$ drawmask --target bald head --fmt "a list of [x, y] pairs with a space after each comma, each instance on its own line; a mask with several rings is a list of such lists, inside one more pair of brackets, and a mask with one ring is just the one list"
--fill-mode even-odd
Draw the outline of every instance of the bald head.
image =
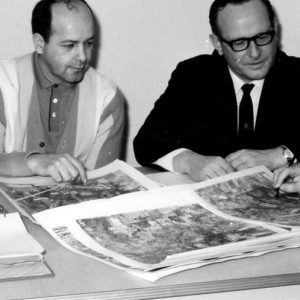
[[53, 12], [52, 8], [57, 5], [62, 8], [64, 7], [71, 11], [78, 11], [81, 7], [85, 7], [89, 10], [92, 17], [94, 19], [93, 12], [88, 4], [85, 0], [40, 0], [35, 6], [32, 13], [31, 26], [32, 24], [32, 33], [38, 33], [43, 37], [46, 42], [48, 42], [51, 33], [52, 27]]

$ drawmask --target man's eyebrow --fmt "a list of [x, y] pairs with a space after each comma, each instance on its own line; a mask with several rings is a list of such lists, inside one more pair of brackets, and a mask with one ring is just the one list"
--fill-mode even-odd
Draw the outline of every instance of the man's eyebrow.
[[61, 43], [76, 43], [79, 41], [73, 40], [65, 40], [61, 41]]
[[[64, 40], [60, 42], [60, 44], [71, 43], [75, 43], [73, 44], [78, 43], [80, 42], [77, 40], [67, 39], [69, 40]], [[84, 43], [95, 39], [94, 36], [90, 38], [89, 38], [84, 41]]]
[[94, 35], [92, 36], [85, 41], [89, 41], [95, 39], [95, 36]]
[[235, 39], [234, 40], [246, 39], [250, 39], [258, 36], [261, 35], [268, 33], [274, 29], [268, 29], [270, 30], [262, 31], [260, 32], [255, 35], [253, 35], [249, 37], [243, 37]]

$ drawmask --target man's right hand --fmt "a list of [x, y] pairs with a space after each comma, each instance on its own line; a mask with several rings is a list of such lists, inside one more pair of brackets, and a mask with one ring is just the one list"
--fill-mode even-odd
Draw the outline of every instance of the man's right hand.
[[300, 193], [300, 164], [298, 164], [288, 167], [283, 167], [274, 171], [273, 176], [274, 187], [279, 189], [284, 192], [293, 193], [298, 192], [296, 193]]
[[57, 182], [68, 182], [76, 180], [81, 180], [83, 184], [86, 184], [87, 180], [86, 170], [81, 162], [73, 157], [67, 153], [62, 154], [33, 154], [28, 157], [27, 160], [28, 167], [31, 169], [34, 174], [44, 176], [50, 176]]
[[190, 150], [186, 150], [173, 158], [173, 165], [176, 172], [188, 174], [192, 180], [196, 181], [196, 182], [228, 174], [234, 172], [234, 170], [230, 164], [225, 161], [222, 157], [214, 156], [206, 156], [198, 154]]

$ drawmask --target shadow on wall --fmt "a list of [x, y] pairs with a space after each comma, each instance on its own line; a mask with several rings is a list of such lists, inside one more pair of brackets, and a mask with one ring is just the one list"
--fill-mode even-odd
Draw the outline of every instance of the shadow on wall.
[[125, 124], [123, 137], [122, 142], [122, 151], [120, 159], [126, 161], [127, 159], [127, 152], [128, 146], [127, 148], [129, 132], [130, 124], [128, 123], [130, 123], [128, 111], [128, 102], [121, 90], [120, 92], [124, 99], [124, 104]]
[[96, 69], [97, 69], [98, 63], [99, 55], [101, 48], [101, 28], [99, 20], [95, 15], [94, 17], [95, 25], [95, 29], [94, 44], [92, 56], [91, 58], [90, 65]]

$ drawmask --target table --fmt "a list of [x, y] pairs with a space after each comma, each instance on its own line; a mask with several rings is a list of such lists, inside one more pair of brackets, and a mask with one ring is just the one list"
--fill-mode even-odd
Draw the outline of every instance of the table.
[[[187, 271], [166, 277], [154, 283], [149, 282], [86, 257], [74, 253], [66, 249], [56, 241], [41, 227], [25, 219], [25, 224], [28, 230], [42, 245], [46, 249], [45, 260], [54, 273], [55, 277], [5, 282], [0, 282], [0, 299], [103, 299], [107, 300], [114, 299], [175, 299], [190, 300], [199, 299], [265, 299], [300, 299], [300, 252], [299, 248], [272, 253], [254, 258], [250, 258], [210, 265], [202, 268]], [[157, 181], [166, 183], [167, 181], [189, 183], [188, 179], [178, 175], [163, 173], [148, 175]], [[3, 199], [0, 200], [9, 210], [14, 211], [13, 207]]]

